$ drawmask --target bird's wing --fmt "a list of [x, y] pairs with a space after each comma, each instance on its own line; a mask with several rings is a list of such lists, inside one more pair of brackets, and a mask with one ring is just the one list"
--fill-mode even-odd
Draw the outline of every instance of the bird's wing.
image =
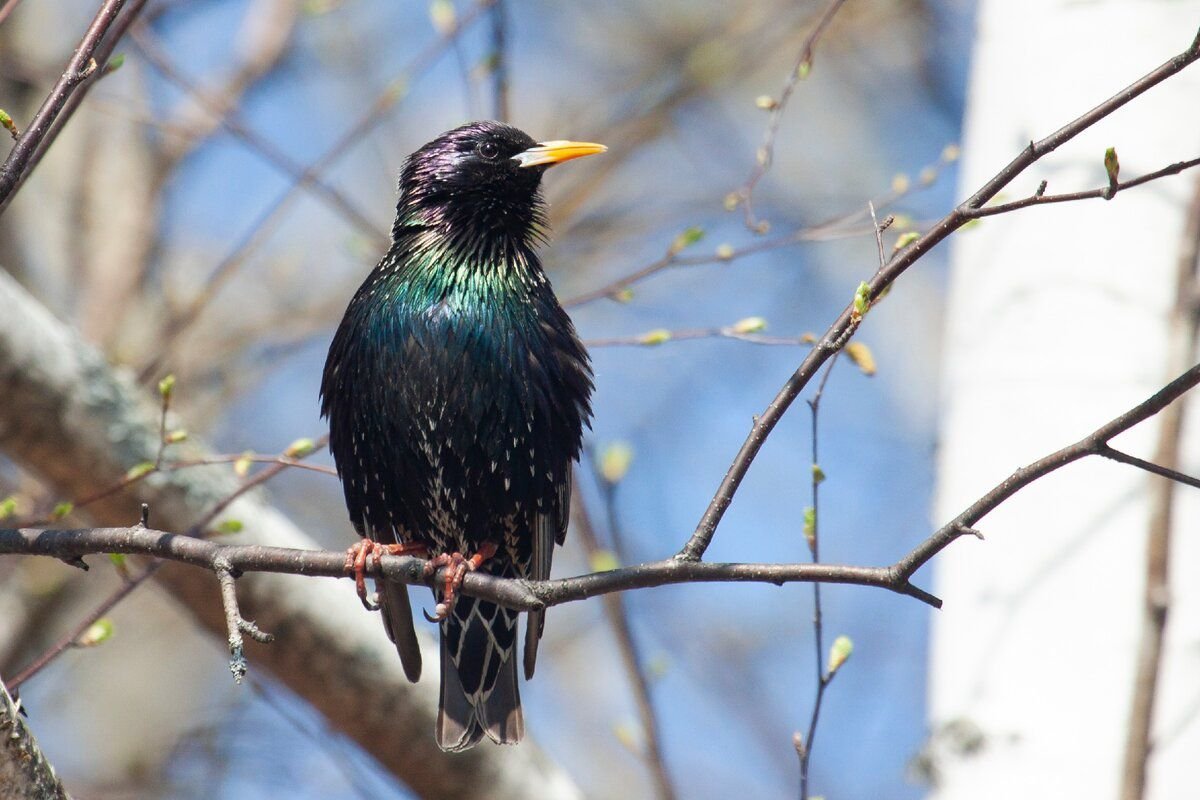
[[[532, 555], [529, 574], [530, 580], [545, 580], [549, 578], [554, 548], [556, 543], [561, 545], [565, 540], [568, 522], [572, 487], [571, 472], [568, 467], [566, 476], [559, 484], [550, 508], [541, 510], [536, 514], [532, 534]], [[524, 653], [524, 672], [526, 680], [531, 679], [534, 673], [538, 646], [544, 628], [545, 610], [528, 612]]]

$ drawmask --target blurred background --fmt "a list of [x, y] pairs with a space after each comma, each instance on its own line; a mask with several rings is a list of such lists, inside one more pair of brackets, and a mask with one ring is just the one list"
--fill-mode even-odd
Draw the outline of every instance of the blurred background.
[[[821, 332], [878, 264], [867, 200], [898, 219], [887, 239], [946, 212], [954, 198], [954, 165], [943, 156], [959, 136], [973, 20], [970, 0], [848, 2], [819, 41], [814, 65], [782, 115], [770, 168], [754, 188], [752, 224], [728, 198], [754, 173], [772, 98], [777, 98], [825, 2], [472, 2], [363, 0], [205, 0], [152, 3], [118, 49], [126, 61], [98, 84], [0, 223], [5, 269], [145, 386], [176, 374], [175, 408], [188, 429], [222, 452], [278, 453], [296, 439], [324, 433], [315, 397], [327, 345], [348, 299], [381, 253], [394, 210], [396, 177], [405, 155], [443, 131], [474, 118], [504, 116], [536, 138], [603, 141], [609, 154], [546, 175], [553, 235], [543, 261], [595, 359], [595, 419], [578, 489], [603, 550], [625, 564], [672, 555], [691, 532], [752, 423], [804, 355], [803, 333]], [[250, 661], [251, 683], [234, 687], [222, 643], [199, 631], [163, 590], [144, 586], [110, 615], [116, 634], [101, 647], [69, 652], [21, 691], [42, 745], [81, 797], [407, 797], [406, 789]], [[792, 734], [807, 727], [816, 688], [810, 585], [680, 585], [624, 595], [659, 722], [665, 762], [681, 798], [795, 796], [798, 770]], [[844, 358], [832, 372], [820, 408], [822, 560], [869, 565], [892, 563], [928, 533], [945, 256], [935, 251], [873, 312], [859, 335], [878, 363], [873, 378]], [[874, 590], [831, 585], [823, 590], [825, 636], [849, 635], [855, 652], [827, 693], [812, 763], [812, 791], [845, 799], [920, 797], [925, 788], [912, 762], [924, 743], [928, 609], [914, 600]], [[588, 600], [551, 611], [537, 678], [522, 687], [530, 733], [592, 798], [653, 796], [641, 722], [602, 601]], [[769, 440], [724, 521], [707, 558], [724, 561], [807, 561], [802, 512], [810, 504], [810, 415], [799, 402]], [[23, 666], [115, 584], [115, 577], [29, 559], [1, 564], [0, 675]], [[0, 27], [0, 105], [27, 121], [96, 10], [94, 1], [22, 3]], [[335, 478], [289, 471], [267, 485], [268, 497], [326, 547], [342, 549], [354, 541]], [[25, 513], [61, 499], [0, 457], [0, 497], [14, 495]], [[612, 297], [588, 294], [662, 258], [675, 246], [681, 259]], [[574, 533], [556, 557], [555, 576], [579, 574], [597, 562]], [[675, 333], [713, 330], [741, 322], [775, 344]]]

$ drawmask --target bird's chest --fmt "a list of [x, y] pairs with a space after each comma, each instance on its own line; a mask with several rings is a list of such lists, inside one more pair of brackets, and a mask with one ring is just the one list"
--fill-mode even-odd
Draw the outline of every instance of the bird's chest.
[[379, 351], [370, 356], [372, 406], [378, 409], [379, 435], [375, 450], [380, 472], [404, 476], [398, 487], [410, 509], [429, 523], [428, 527], [469, 541], [486, 528], [493, 535], [512, 532], [545, 492], [545, 485], [566, 468], [556, 463], [550, 446], [554, 438], [553, 376], [543, 367], [554, 358], [530, 331], [536, 320], [503, 310], [478, 309], [462, 303], [445, 301], [410, 312], [390, 323], [391, 335], [377, 339]]

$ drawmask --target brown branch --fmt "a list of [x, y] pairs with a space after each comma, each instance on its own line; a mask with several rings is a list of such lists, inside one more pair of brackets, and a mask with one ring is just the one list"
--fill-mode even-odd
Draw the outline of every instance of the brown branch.
[[1200, 165], [1200, 157], [1174, 163], [1155, 171], [1124, 182], [1120, 182], [1100, 188], [1076, 192], [1048, 195], [1044, 193], [1046, 185], [1044, 181], [1035, 193], [1025, 198], [1005, 203], [968, 210], [966, 215], [971, 219], [978, 219], [1018, 210], [1032, 206], [1071, 202], [1088, 199], [1111, 199], [1120, 191], [1132, 188], [1160, 178], [1177, 174]]
[[953, 541], [963, 535], [978, 535], [974, 528], [977, 522], [1018, 491], [1052, 472], [1085, 457], [1106, 455], [1109, 440], [1160, 412], [1200, 382], [1200, 365], [1195, 365], [1142, 403], [1117, 417], [1077, 442], [1019, 469], [973, 503], [964, 511], [915, 548], [895, 565], [899, 577], [909, 578], [922, 566]]
[[0, 169], [0, 215], [5, 210], [27, 177], [32, 171], [64, 122], [70, 117], [87, 88], [103, 72], [98, 67], [98, 61], [106, 59], [125, 28], [145, 4], [145, 0], [133, 0], [121, 24], [114, 25], [126, 0], [105, 0], [88, 28], [63, 72], [24, 132], [18, 139]]
[[[1174, 468], [1180, 461], [1185, 405], [1179, 402], [1164, 410], [1161, 416], [1153, 465], [1130, 457], [1126, 462], [1142, 468], [1159, 467], [1172, 472], [1153, 484], [1150, 516], [1146, 541], [1146, 580], [1142, 605], [1141, 632], [1129, 721], [1125, 740], [1120, 796], [1121, 800], [1141, 800], [1145, 795], [1149, 759], [1152, 751], [1152, 729], [1170, 602], [1170, 561], [1173, 527], [1173, 506], [1177, 481], [1200, 487], [1200, 481], [1180, 481]], [[1200, 273], [1200, 181], [1196, 181], [1188, 211], [1176, 271], [1175, 302], [1169, 320], [1168, 369], [1173, 371], [1196, 360], [1196, 338], [1200, 328], [1200, 312], [1195, 301], [1195, 291]], [[1119, 453], [1110, 449], [1109, 458]]]
[[[804, 564], [686, 562], [673, 558], [558, 580], [530, 581], [497, 578], [480, 572], [467, 573], [462, 591], [521, 611], [536, 610], [614, 592], [692, 582], [751, 582], [776, 584], [817, 581], [873, 586], [916, 597], [935, 606], [939, 600], [897, 578], [894, 568]], [[341, 578], [348, 577], [345, 568], [345, 551], [310, 550], [256, 545], [236, 545], [135, 526], [123, 528], [91, 528], [60, 530], [34, 529], [0, 529], [0, 555], [37, 555], [72, 560], [88, 555], [115, 553], [148, 556], [210, 569], [217, 557], [226, 559], [230, 569], [240, 573], [258, 572]], [[384, 556], [378, 569], [370, 562], [366, 574], [409, 584], [432, 586], [439, 576], [424, 574], [425, 560], [403, 556]]]
[[20, 0], [5, 0], [3, 7], [0, 7], [0, 25], [4, 24], [20, 2]]
[[[1199, 31], [1187, 49], [1084, 114], [1041, 140], [1033, 142], [978, 190], [909, 246], [895, 253], [887, 265], [877, 271], [868, 283], [866, 301], [874, 301], [914, 263], [970, 220], [972, 211], [979, 209], [1033, 163], [1107, 116], [1200, 58], [1200, 35]], [[831, 326], [755, 422], [689, 540], [676, 557], [691, 562], [702, 557], [745, 475], [768, 436], [823, 363], [846, 341], [861, 319], [852, 302]]]

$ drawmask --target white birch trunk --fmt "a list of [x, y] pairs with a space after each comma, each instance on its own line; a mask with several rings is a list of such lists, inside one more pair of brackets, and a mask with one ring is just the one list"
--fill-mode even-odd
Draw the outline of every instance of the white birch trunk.
[[[987, 541], [959, 540], [937, 559], [937, 592], [947, 604], [935, 617], [929, 694], [938, 780], [937, 798], [1117, 798], [1141, 626], [1152, 477], [1133, 468], [1092, 458], [1056, 473], [1022, 492], [979, 524]], [[1169, 313], [1175, 303], [1177, 259], [1195, 176], [1187, 173], [1102, 200], [1035, 208], [987, 220], [957, 237], [952, 259], [935, 521], [947, 521], [1012, 470], [1079, 438], [1145, 398], [1170, 379]], [[1200, 2], [1098, 2], [982, 0], [966, 122], [960, 195], [975, 189], [1029, 142], [1053, 131], [1188, 46], [1200, 24]], [[1156, 708], [1147, 798], [1199, 797], [1194, 770], [1200, 732], [1200, 492], [1182, 487], [1176, 492], [1169, 620]], [[1030, 193], [1046, 178], [1051, 194], [1105, 185], [1104, 148], [1116, 146], [1124, 179], [1200, 154], [1200, 67], [1165, 82], [1038, 164], [1009, 191], [1006, 200]], [[1113, 442], [1126, 451], [1151, 459], [1158, 425], [1153, 419]], [[1193, 397], [1180, 467], [1193, 475], [1200, 471], [1200, 439]], [[962, 751], [977, 730], [983, 746], [969, 755]]]

